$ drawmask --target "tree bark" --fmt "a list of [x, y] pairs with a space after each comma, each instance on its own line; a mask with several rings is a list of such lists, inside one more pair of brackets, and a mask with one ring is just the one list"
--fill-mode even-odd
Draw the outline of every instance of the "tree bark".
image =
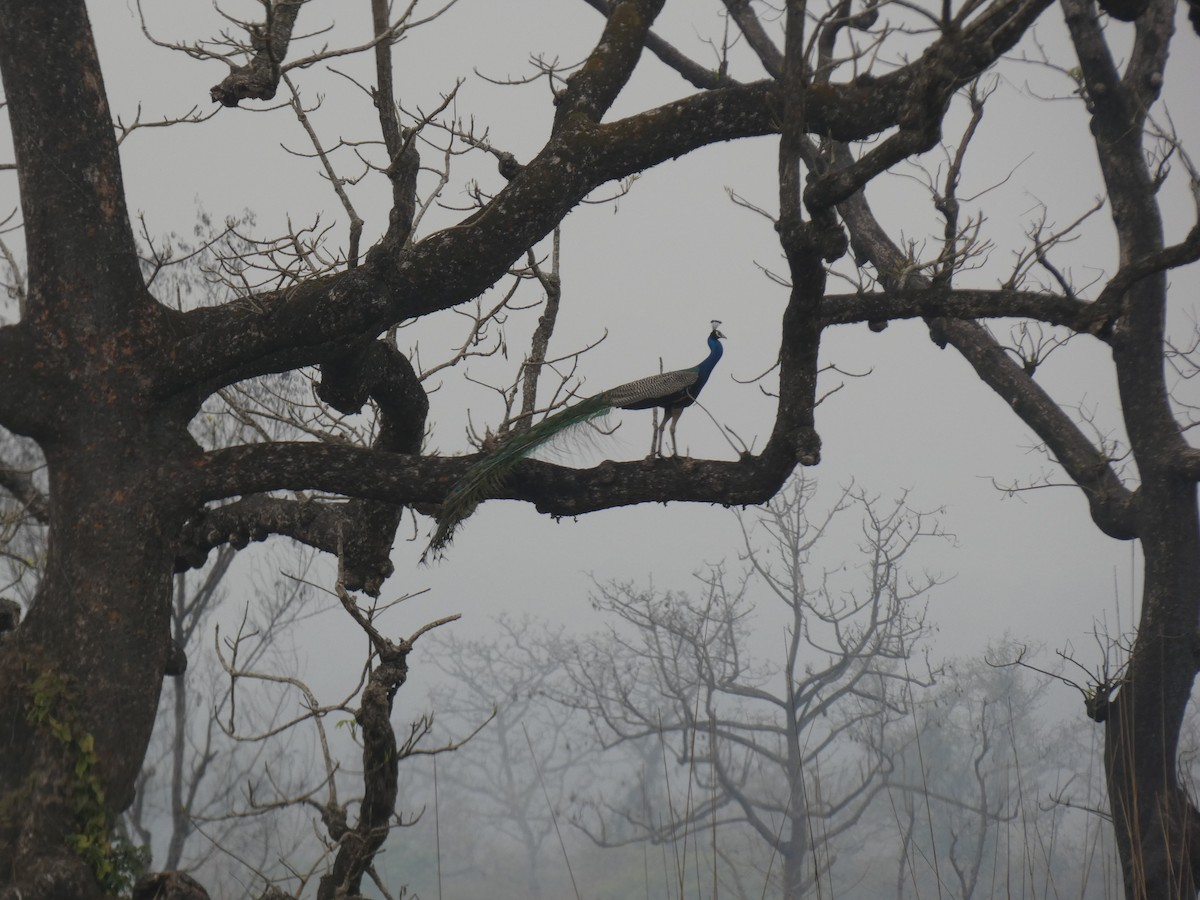
[[45, 575], [26, 620], [6, 642], [0, 661], [0, 719], [6, 723], [5, 748], [0, 758], [0, 859], [5, 861], [0, 881], [17, 896], [93, 896], [98, 889], [87, 854], [72, 853], [63, 836], [81, 835], [102, 849], [112, 820], [132, 799], [132, 789], [151, 734], [167, 657], [172, 541], [183, 521], [178, 504], [165, 500], [162, 486], [156, 487], [146, 459], [125, 460], [125, 445], [95, 439], [91, 454], [73, 459], [50, 453], [51, 512], [57, 522], [48, 550]]
[[1177, 779], [1177, 755], [1179, 735], [1194, 680], [1197, 661], [1197, 622], [1200, 617], [1200, 531], [1194, 482], [1159, 476], [1143, 483], [1142, 507], [1145, 511], [1141, 542], [1145, 562], [1142, 611], [1127, 673], [1106, 712], [1105, 759], [1110, 806], [1128, 900], [1147, 898], [1195, 898], [1200, 874], [1200, 815]]

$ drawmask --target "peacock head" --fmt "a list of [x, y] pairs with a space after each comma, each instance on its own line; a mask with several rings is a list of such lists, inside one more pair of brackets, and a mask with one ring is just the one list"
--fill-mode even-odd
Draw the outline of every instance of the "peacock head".
[[713, 338], [724, 339], [727, 337], [720, 331], [719, 327], [721, 324], [721, 320], [711, 320], [712, 331], [711, 336]]

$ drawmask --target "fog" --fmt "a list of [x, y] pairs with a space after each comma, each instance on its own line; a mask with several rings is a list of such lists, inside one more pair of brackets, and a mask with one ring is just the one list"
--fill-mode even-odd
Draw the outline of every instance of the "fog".
[[[1102, 728], [1087, 718], [1080, 686], [1114, 658], [1139, 609], [1137, 550], [1094, 529], [1083, 497], [1004, 404], [917, 322], [832, 330], [823, 341], [822, 464], [804, 472], [816, 511], [829, 511], [847, 491], [928, 516], [895, 581], [904, 613], [921, 623], [897, 645], [849, 655], [820, 614], [791, 619], [752, 561], [783, 559], [760, 532], [743, 532], [757, 512], [679, 504], [612, 510], [558, 522], [521, 503], [488, 502], [467, 521], [444, 561], [419, 565], [432, 520], [415, 514], [400, 527], [376, 625], [397, 639], [451, 613], [463, 616], [418, 638], [392, 716], [400, 743], [418, 737], [401, 766], [400, 817], [374, 872], [391, 896], [624, 898], [785, 896], [784, 841], [798, 854], [794, 897], [1119, 897], [1122, 891], [1103, 805]], [[344, 804], [362, 791], [354, 712], [369, 644], [333, 594], [337, 566], [275, 539], [242, 552], [196, 625], [186, 680], [169, 684], [130, 837], [149, 836], [156, 867], [170, 854], [172, 782], [198, 785], [177, 859], [219, 896], [260, 895], [265, 880], [308, 885], [329, 857], [319, 819], [335, 785]], [[775, 208], [775, 143], [764, 139], [713, 147], [645, 173], [572, 212], [560, 230], [564, 312], [553, 340], [559, 354], [597, 344], [581, 358], [581, 394], [701, 360], [709, 319], [721, 319], [727, 350], [698, 407], [682, 416], [679, 442], [690, 456], [733, 460], [737, 441], [761, 449], [773, 419], [772, 369], [787, 290], [771, 277], [785, 271], [772, 223], [745, 205]], [[223, 110], [206, 122], [132, 132], [121, 148], [129, 206], [155, 242], [191, 236], [201, 213], [216, 222], [250, 213], [261, 235], [317, 220], [341, 233], [347, 222], [291, 110]], [[500, 84], [530, 75], [534, 57], [574, 64], [593, 46], [601, 18], [583, 3], [461, 2], [396, 47], [397, 90], [407, 111], [432, 110], [462, 78], [451, 112], [521, 160], [541, 144], [554, 110], [546, 84]], [[989, 286], [1003, 279], [1030, 225], [1044, 215], [1060, 226], [1082, 215], [1103, 193], [1081, 106], [1068, 102], [1060, 73], [1036, 64], [1033, 38], [1001, 66], [960, 190], [983, 215], [988, 250], [971, 279]], [[90, 4], [114, 115], [125, 121], [185, 115], [224, 71], [146, 41], [133, 4]], [[735, 691], [709, 707], [696, 656], [712, 635], [677, 652], [698, 669], [672, 700], [642, 628], [613, 611], [612, 597], [711, 599], [716, 571], [737, 597]], [[496, 389], [518, 368], [541, 302], [531, 288], [528, 308], [509, 315], [505, 350], [431, 379], [430, 449], [469, 452], [468, 427], [481, 429], [504, 414]], [[1071, 341], [1038, 370], [1046, 390], [1119, 447], [1127, 447], [1105, 349]], [[298, 78], [313, 123], [329, 141], [358, 139], [370, 117], [368, 60], [348, 56]], [[872, 202], [885, 223], [917, 245], [937, 240], [938, 220], [923, 182], [947, 164], [941, 148], [873, 184]], [[840, 658], [878, 661], [877, 691], [821, 689], [829, 705], [789, 732], [760, 691], [778, 696]], [[831, 526], [805, 572], [815, 595], [837, 604], [864, 563], [863, 510], [852, 507]], [[615, 432], [553, 449], [554, 460], [578, 466], [644, 455], [651, 416], [628, 411], [609, 421]], [[1198, 45], [1185, 33], [1169, 67], [1167, 102], [1184, 143], [1200, 141]], [[156, 38], [183, 41], [222, 27], [212, 5], [147, 0], [140, 5]], [[454, 182], [420, 226], [425, 234], [459, 221], [473, 183], [495, 188], [494, 160], [456, 159]], [[724, 26], [714, 10], [669, 2], [659, 28], [701, 59]], [[429, 363], [453, 355], [464, 326], [451, 312], [399, 329], [398, 346]], [[673, 98], [683, 90], [672, 72], [653, 62], [635, 77], [615, 116]], [[1060, 252], [1080, 284], [1095, 279], [1095, 258], [1112, 259], [1111, 238], [1099, 220]], [[643, 720], [616, 729], [597, 699], [602, 659], [633, 679], [623, 695]], [[352, 194], [370, 237], [386, 228], [388, 193], [365, 185]], [[1197, 274], [1173, 274], [1179, 334], [1195, 326]], [[229, 678], [230, 638], [243, 634], [242, 661], [287, 682]], [[734, 719], [767, 743], [757, 755], [716, 733]], [[1189, 228], [1195, 209], [1183, 194], [1167, 201], [1172, 235]], [[348, 13], [314, 3], [312, 31]], [[1053, 49], [1065, 40], [1056, 17], [1035, 38]], [[798, 632], [813, 641], [789, 663], [786, 636]], [[967, 117], [957, 101], [945, 132], [953, 142]], [[192, 597], [205, 573], [179, 581], [179, 598]], [[303, 721], [262, 741], [252, 740], [300, 716]], [[752, 794], [758, 820], [735, 797]]]

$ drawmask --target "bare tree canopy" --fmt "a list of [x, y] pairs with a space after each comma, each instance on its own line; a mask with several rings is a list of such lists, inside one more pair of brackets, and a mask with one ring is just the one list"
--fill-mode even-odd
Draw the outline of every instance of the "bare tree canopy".
[[[933, 681], [934, 673], [915, 658], [928, 636], [924, 598], [938, 579], [912, 575], [906, 559], [917, 543], [944, 536], [934, 514], [914, 510], [903, 498], [891, 506], [850, 487], [825, 511], [810, 508], [816, 484], [798, 478], [770, 503], [742, 521], [746, 574], [736, 579], [719, 567], [705, 575], [701, 594], [693, 596], [614, 583], [600, 585], [593, 604], [623, 628], [580, 642], [564, 663], [574, 688], [564, 701], [586, 710], [606, 744], [661, 740], [695, 783], [694, 805], [664, 823], [659, 810], [627, 809], [609, 801], [584, 822], [599, 842], [612, 841], [606, 830], [614, 819], [637, 837], [665, 843], [691, 831], [741, 826], [761, 847], [755, 867], [769, 872], [768, 860], [778, 860], [779, 878], [763, 877], [763, 888], [786, 900], [797, 900], [818, 890], [830, 865], [834, 840], [858, 825], [895, 766], [890, 733], [913, 713], [913, 690]], [[819, 554], [836, 517], [861, 515], [861, 558], [821, 567]], [[766, 652], [752, 646], [755, 624], [783, 641]]]
[[[600, 14], [581, 64], [538, 63], [554, 94], [534, 149], [522, 159], [490, 142], [440, 110], [406, 111], [393, 79], [392, 53], [440, 14], [386, 3], [335, 4], [336, 26], [370, 18], [371, 31], [341, 33], [301, 0], [263, 2], [250, 22], [229, 14], [220, 35], [171, 44], [178, 52], [227, 64], [227, 76], [193, 100], [230, 106], [285, 102], [306, 122], [298, 78], [322, 62], [360, 53], [373, 62], [371, 149], [352, 147], [391, 205], [386, 227], [371, 244], [316, 132], [313, 150], [351, 223], [344, 248], [298, 225], [280, 240], [259, 240], [232, 225], [214, 243], [220, 297], [196, 305], [168, 295], [156, 278], [170, 260], [136, 233], [126, 202], [119, 143], [147, 122], [115, 123], [84, 0], [0, 0], [0, 67], [14, 161], [0, 160], [0, 178], [17, 181], [23, 257], [2, 244], [15, 313], [0, 330], [0, 426], [37, 447], [32, 459], [0, 459], [0, 496], [25, 526], [46, 530], [45, 556], [23, 619], [7, 610], [0, 648], [0, 898], [96, 897], [117, 890], [109, 831], [131, 802], [167, 672], [178, 669], [170, 641], [172, 574], [201, 564], [212, 549], [281, 534], [343, 559], [344, 587], [377, 595], [392, 570], [389, 549], [406, 509], [430, 516], [476, 459], [427, 450], [428, 370], [397, 347], [395, 328], [445, 310], [467, 311], [488, 289], [521, 281], [540, 284], [547, 303], [523, 372], [506, 395], [509, 431], [570, 400], [569, 375], [551, 399], [537, 397], [557, 307], [557, 271], [547, 247], [564, 218], [598, 189], [714, 144], [769, 136], [777, 147], [778, 200], [771, 217], [785, 264], [786, 308], [779, 320], [775, 417], [761, 450], [722, 460], [611, 461], [587, 470], [526, 459], [487, 496], [523, 500], [557, 517], [650, 502], [760, 503], [774, 496], [798, 465], [817, 465], [822, 337], [830, 327], [921, 320], [938, 346], [953, 349], [1042, 442], [1106, 536], [1139, 542], [1145, 559], [1141, 620], [1127, 665], [1092, 687], [1087, 709], [1106, 729], [1109, 801], [1129, 897], [1194, 897], [1200, 877], [1200, 816], [1175, 772], [1180, 726], [1197, 667], [1200, 612], [1200, 451], [1188, 441], [1195, 412], [1171, 393], [1177, 379], [1194, 375], [1197, 345], [1168, 339], [1169, 273], [1200, 259], [1200, 225], [1169, 238], [1161, 205], [1200, 180], [1168, 117], [1156, 115], [1174, 29], [1185, 13], [1174, 1], [949, 0], [926, 11], [921, 4], [788, 0], [780, 7], [725, 0], [716, 66], [692, 58], [656, 26], [666, 0], [587, 0]], [[1039, 62], [1062, 75], [1064, 100], [1085, 111], [1116, 252], [1095, 251], [1099, 282], [1081, 287], [1055, 260], [1075, 226], [1035, 228], [1004, 283], [972, 281], [982, 213], [967, 213], [959, 182], [988, 91], [978, 80], [1016, 49], [1039, 51], [1033, 29], [1060, 9], [1070, 46]], [[1054, 400], [1036, 378], [1045, 354], [1069, 335], [1109, 352], [1129, 448], [1126, 467], [1108, 440]], [[967, 110], [967, 125], [929, 186], [943, 239], [920, 246], [887, 227], [868, 202], [880, 176], [948, 141], [950, 107]], [[421, 219], [440, 189], [427, 186], [461, 149], [494, 157], [500, 178], [475, 190], [452, 225], [426, 232]], [[380, 635], [347, 595], [342, 605], [362, 619], [377, 659], [374, 716], [386, 720], [410, 644]], [[675, 98], [628, 112], [626, 86], [648, 64], [662, 64], [681, 78]], [[229, 441], [208, 441], [199, 417], [218, 400], [243, 419], [246, 432]], [[343, 837], [370, 843], [392, 810], [378, 808]], [[984, 321], [1023, 320], [1027, 329], [1008, 345]], [[479, 311], [459, 362], [501, 314]], [[255, 378], [275, 387], [269, 403], [237, 396]], [[370, 855], [357, 857], [344, 889], [356, 891]], [[189, 172], [201, 194], [220, 171]], [[311, 397], [288, 380], [313, 378]], [[195, 128], [206, 112], [174, 120]], [[731, 45], [751, 52], [730, 64]]]

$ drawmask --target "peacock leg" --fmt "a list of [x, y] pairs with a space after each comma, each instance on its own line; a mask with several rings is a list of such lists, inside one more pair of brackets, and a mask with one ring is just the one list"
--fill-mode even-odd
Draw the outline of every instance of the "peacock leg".
[[681, 406], [670, 411], [669, 415], [670, 423], [670, 432], [672, 440], [673, 456], [678, 456], [676, 436], [676, 426], [683, 410]]

